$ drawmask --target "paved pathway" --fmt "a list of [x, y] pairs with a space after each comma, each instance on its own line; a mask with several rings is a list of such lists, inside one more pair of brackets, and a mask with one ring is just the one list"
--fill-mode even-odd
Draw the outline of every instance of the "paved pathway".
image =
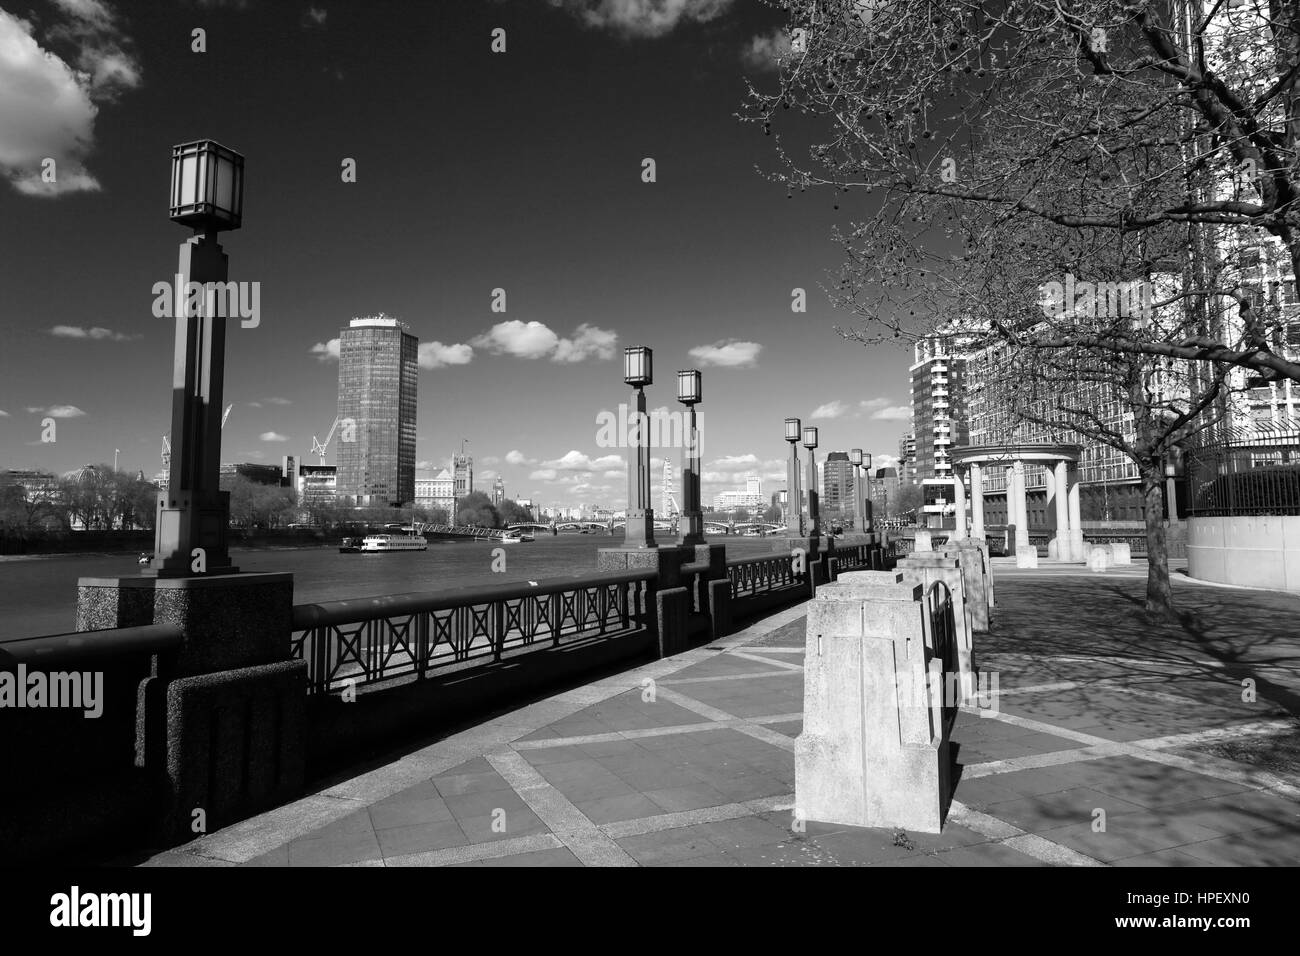
[[[1300, 734], [1292, 702], [1300, 699], [1300, 638], [1287, 630], [1299, 605], [1293, 596], [1175, 583], [1179, 601], [1192, 613], [1182, 627], [1148, 627], [1128, 610], [1141, 601], [1143, 567], [1106, 576], [1052, 566], [1033, 573], [998, 567], [998, 612], [993, 633], [977, 641], [977, 663], [999, 677], [996, 713], [962, 710], [954, 733], [961, 769], [952, 810], [941, 836], [795, 822], [793, 746], [801, 727], [804, 606], [780, 613], [724, 641], [569, 691], [479, 725], [285, 806], [154, 857], [148, 865], [398, 866], [587, 865], [1174, 866], [1295, 864], [1300, 861]], [[1243, 701], [1243, 679], [1257, 680], [1258, 698]]]

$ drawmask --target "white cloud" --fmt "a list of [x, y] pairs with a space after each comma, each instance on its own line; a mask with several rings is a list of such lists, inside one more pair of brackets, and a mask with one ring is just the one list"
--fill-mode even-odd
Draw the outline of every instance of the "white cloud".
[[615, 468], [623, 464], [623, 457], [616, 455], [607, 455], [593, 459], [584, 453], [575, 450], [571, 450], [558, 459], [542, 462], [543, 467], [549, 470], [554, 470], [572, 472], [592, 472]]
[[715, 19], [731, 7], [733, 0], [550, 0], [551, 5], [562, 8], [577, 18], [589, 28], [604, 29], [629, 37], [653, 38], [665, 35], [682, 23], [691, 22], [704, 23]]
[[0, 417], [6, 418], [12, 416], [6, 411], [0, 408]]
[[264, 442], [285, 442], [289, 440], [287, 437], [271, 430], [260, 434], [259, 439]]
[[309, 27], [319, 27], [324, 26], [328, 13], [324, 8], [319, 8], [312, 6], [305, 11], [302, 19], [303, 25]]
[[900, 461], [896, 455], [890, 454], [874, 454], [872, 460], [872, 465], [873, 473], [876, 469], [885, 468], [898, 468]]
[[763, 347], [760, 343], [735, 340], [725, 340], [709, 345], [694, 347], [687, 353], [702, 366], [741, 367], [753, 367]]
[[911, 408], [908, 406], [889, 406], [879, 409], [871, 414], [870, 418], [874, 420], [897, 421], [910, 420], [911, 416]]
[[[94, 147], [94, 126], [99, 110], [98, 102], [112, 102], [120, 92], [140, 85], [139, 65], [129, 50], [129, 41], [118, 28], [113, 10], [100, 0], [53, 0], [62, 18], [46, 29], [42, 42], [37, 40], [34, 25], [0, 9], [0, 173], [22, 194], [46, 198], [101, 188], [97, 180], [85, 167], [85, 160]], [[53, 160], [54, 182], [45, 181], [46, 159]]]
[[609, 359], [615, 355], [616, 333], [583, 323], [578, 326], [570, 338], [562, 338], [544, 323], [533, 321], [508, 320], [495, 325], [486, 332], [471, 340], [471, 345], [486, 349], [493, 354], [503, 354], [529, 360], [546, 358], [563, 363], [576, 363], [588, 358]]
[[340, 356], [340, 338], [336, 337], [325, 342], [317, 343], [311, 347], [310, 353], [318, 356], [319, 361], [337, 361]]
[[553, 353], [560, 339], [547, 325], [536, 321], [524, 322], [517, 320], [509, 320], [495, 325], [489, 330], [471, 341], [472, 345], [487, 349], [494, 354], [506, 354], [525, 359], [538, 359]]
[[742, 60], [747, 67], [757, 71], [774, 70], [778, 69], [778, 58], [788, 54], [791, 49], [790, 35], [778, 27], [768, 34], [754, 36], [742, 53]]
[[464, 344], [444, 345], [439, 342], [435, 341], [427, 343], [421, 343], [418, 347], [418, 366], [425, 369], [434, 369], [454, 365], [464, 365], [472, 361], [473, 351], [469, 345]]
[[42, 412], [51, 417], [58, 419], [82, 417], [87, 414], [78, 407], [74, 405], [54, 405], [42, 410], [41, 408], [29, 409], [29, 411]]
[[56, 325], [49, 330], [50, 334], [57, 337], [84, 339], [120, 341], [127, 341], [140, 338], [140, 336], [118, 332], [102, 327], [85, 328], [76, 326]]
[[556, 479], [558, 473], [553, 469], [539, 469], [531, 472], [529, 476], [529, 480], [533, 480], [552, 481]]
[[496, 456], [486, 456], [478, 460], [483, 464], [488, 465], [495, 465], [500, 463], [501, 459]]
[[525, 466], [537, 464], [536, 460], [527, 457], [517, 450], [510, 450], [505, 457], [505, 461], [509, 464], [515, 466]]
[[830, 402], [819, 406], [810, 415], [810, 419], [833, 419], [841, 417], [850, 409], [844, 402], [838, 400], [834, 400]]
[[269, 397], [262, 400], [268, 404], [282, 406], [292, 405], [292, 401], [281, 397]]
[[890, 399], [883, 397], [879, 397], [871, 399], [862, 400], [858, 403], [860, 408], [865, 411], [873, 411], [886, 406], [890, 405]]
[[583, 323], [576, 328], [571, 339], [561, 338], [558, 343], [552, 359], [557, 362], [568, 363], [579, 362], [591, 357], [604, 360], [613, 359], [617, 340], [616, 333]]

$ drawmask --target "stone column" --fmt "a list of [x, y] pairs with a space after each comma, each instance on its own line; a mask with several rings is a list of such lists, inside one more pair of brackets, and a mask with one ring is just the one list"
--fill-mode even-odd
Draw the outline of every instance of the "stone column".
[[1069, 484], [1068, 499], [1070, 554], [1069, 561], [1084, 561], [1083, 546], [1083, 533], [1081, 521], [1080, 489], [1078, 468], [1072, 465], [1067, 467], [1067, 472]]
[[1013, 473], [1015, 489], [1014, 494], [1014, 500], [1016, 519], [1016, 544], [1018, 548], [1029, 545], [1026, 493], [1026, 482], [1023, 461], [1017, 460], [1013, 466]]
[[624, 548], [655, 548], [653, 511], [651, 505], [649, 471], [650, 467], [649, 428], [644, 389], [639, 387], [635, 389], [634, 408], [637, 423], [635, 447], [628, 448], [628, 500], [626, 514]]
[[971, 537], [981, 542], [985, 541], [984, 508], [984, 503], [982, 481], [982, 466], [978, 463], [972, 463], [970, 467], [972, 502], [972, 526]]
[[1054, 540], [1056, 556], [1059, 560], [1069, 560], [1071, 552], [1069, 533], [1070, 524], [1068, 513], [1068, 485], [1067, 462], [1063, 459], [1056, 462], [1053, 471], [1056, 529]]
[[955, 528], [954, 540], [964, 539], [968, 537], [966, 522], [966, 505], [963, 480], [954, 467], [953, 473], [954, 489]]

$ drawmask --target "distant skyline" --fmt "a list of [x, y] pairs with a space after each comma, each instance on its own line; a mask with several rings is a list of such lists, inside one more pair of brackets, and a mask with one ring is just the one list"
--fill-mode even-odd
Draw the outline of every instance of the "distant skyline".
[[[360, 2], [5, 0], [0, 5], [0, 250], [4, 292], [0, 318], [0, 467], [64, 471], [118, 456], [122, 469], [158, 472], [161, 438], [169, 426], [172, 322], [151, 316], [153, 283], [170, 279], [185, 230], [166, 220], [169, 146], [210, 136], [247, 156], [244, 227], [223, 237], [232, 279], [261, 283], [261, 323], [228, 331], [223, 460], [276, 463], [287, 453], [313, 465], [312, 435], [324, 438], [336, 413], [339, 332], [354, 317], [383, 312], [403, 320], [420, 339], [417, 468], [437, 472], [467, 438], [479, 488], [501, 475], [511, 496], [558, 504], [626, 503], [623, 450], [597, 445], [597, 416], [629, 400], [620, 362], [624, 345], [647, 344], [655, 351], [656, 384], [646, 390], [650, 405], [675, 411], [675, 370], [703, 368], [703, 500], [757, 475], [771, 491], [785, 482], [784, 417], [795, 415], [821, 428], [820, 461], [828, 451], [863, 447], [880, 467], [893, 464], [908, 418], [908, 350], [846, 344], [832, 329], [853, 319], [831, 308], [821, 288], [841, 260], [830, 230], [851, 220], [824, 195], [793, 196], [761, 174], [779, 168], [771, 138], [735, 118], [744, 101], [744, 76], [771, 85], [770, 56], [781, 41], [777, 10], [740, 0], [588, 4], [577, 0], [436, 3]], [[790, 311], [795, 287], [807, 290], [807, 313]], [[56, 421], [57, 441], [40, 442], [45, 417]], [[57, 182], [40, 179], [45, 158], [56, 160]], [[506, 53], [490, 51], [496, 28], [505, 29]], [[192, 52], [195, 29], [205, 30], [206, 53]], [[642, 182], [646, 158], [654, 159], [656, 182]], [[356, 162], [356, 182], [343, 182], [342, 166]]]

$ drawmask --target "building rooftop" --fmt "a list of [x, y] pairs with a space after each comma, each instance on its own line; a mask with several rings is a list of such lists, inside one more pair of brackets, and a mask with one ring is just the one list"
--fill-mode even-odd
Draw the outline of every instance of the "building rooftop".
[[407, 324], [382, 312], [374, 316], [367, 316], [352, 318], [349, 326], [353, 328], [370, 327], [383, 327], [407, 329]]

